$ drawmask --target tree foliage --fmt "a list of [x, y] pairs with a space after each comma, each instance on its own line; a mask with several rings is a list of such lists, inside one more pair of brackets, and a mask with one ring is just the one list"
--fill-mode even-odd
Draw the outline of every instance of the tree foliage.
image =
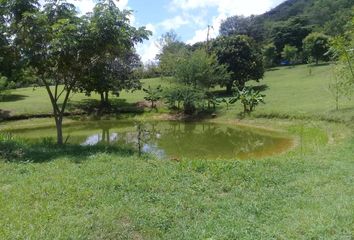
[[227, 87], [228, 92], [231, 92], [232, 87], [234, 83], [241, 88], [244, 87], [246, 82], [250, 80], [259, 80], [263, 78], [264, 72], [263, 61], [261, 51], [258, 45], [250, 38], [246, 36], [233, 36], [235, 35], [226, 37], [224, 36], [219, 37], [214, 41], [213, 46], [215, 52], [217, 56], [219, 63], [227, 66], [227, 68], [231, 75], [229, 79], [220, 85]]
[[248, 17], [240, 16], [233, 16], [228, 18], [221, 23], [220, 30], [220, 34], [224, 36], [239, 35], [245, 35], [250, 37], [259, 42], [263, 41], [264, 35], [264, 31], [263, 27], [259, 21], [258, 21], [256, 16], [252, 15]]
[[271, 67], [275, 65], [275, 60], [277, 56], [277, 53], [276, 48], [274, 44], [269, 44], [265, 46], [264, 45], [263, 52], [263, 59], [265, 67]]
[[181, 41], [179, 40], [177, 35], [174, 31], [170, 31], [165, 34], [160, 38], [159, 43], [160, 53], [155, 58], [159, 61], [160, 71], [163, 76], [173, 76], [175, 73], [176, 68], [176, 64], [179, 60], [184, 58], [185, 55], [188, 51], [187, 45]]
[[148, 88], [143, 88], [143, 90], [146, 94], [147, 95], [143, 98], [147, 101], [151, 102], [151, 108], [156, 108], [156, 104], [154, 104], [162, 98], [162, 96], [163, 90], [161, 86], [162, 85], [160, 85], [155, 88], [148, 86]]
[[338, 77], [342, 79], [349, 85], [354, 86], [354, 18], [348, 25], [348, 30], [345, 35], [336, 37], [332, 40], [331, 45], [331, 52], [333, 53], [334, 57], [337, 61], [337, 73]]
[[219, 84], [223, 84], [227, 80], [229, 79], [229, 74], [227, 70], [225, 65], [220, 65], [215, 54], [209, 54], [203, 49], [198, 49], [197, 51], [191, 52], [186, 53], [183, 58], [179, 59], [176, 63], [176, 66], [174, 78], [179, 82], [193, 87], [195, 88], [200, 87], [198, 88], [208, 89], [214, 87]]
[[107, 105], [109, 91], [118, 97], [121, 90], [134, 90], [140, 88], [140, 80], [133, 74], [134, 70], [140, 66], [140, 58], [135, 52], [135, 44], [139, 43], [148, 38], [151, 32], [142, 27], [138, 29], [130, 25], [129, 17], [132, 12], [125, 10], [121, 11], [112, 0], [106, 0], [99, 3], [95, 6], [93, 13], [86, 16], [86, 22], [88, 31], [85, 36], [86, 43], [91, 46], [86, 53], [89, 59], [88, 64], [88, 75], [87, 80], [83, 86], [83, 90], [88, 94], [94, 91], [101, 95], [101, 101], [102, 105]]
[[310, 58], [310, 57], [314, 59], [317, 65], [320, 60], [327, 61], [329, 60], [329, 54], [327, 54], [329, 50], [330, 46], [330, 37], [321, 33], [317, 33], [316, 32], [309, 34], [303, 41], [303, 47], [306, 57]]
[[[146, 38], [147, 31], [143, 28], [139, 29], [129, 28], [128, 13], [122, 15], [112, 0], [101, 1], [95, 6], [96, 14], [79, 17], [75, 6], [63, 0], [46, 0], [44, 7], [39, 7], [38, 1], [33, 0], [27, 1], [18, 0], [12, 1], [2, 0], [0, 7], [6, 6], [7, 12], [5, 17], [0, 18], [1, 22], [4, 18], [10, 34], [6, 39], [11, 39], [11, 46], [15, 49], [18, 65], [23, 66], [36, 76], [39, 84], [45, 86], [53, 109], [53, 113], [57, 129], [57, 144], [63, 144], [62, 123], [64, 115], [71, 93], [85, 88], [94, 77], [100, 75], [110, 80], [118, 76], [126, 78], [125, 74], [131, 70], [124, 67], [126, 62], [135, 62], [137, 57], [134, 53], [134, 44]], [[93, 72], [97, 73], [97, 75], [90, 74]]]
[[298, 49], [294, 46], [289, 45], [285, 45], [283, 50], [282, 53], [282, 58], [290, 64], [295, 64], [297, 60]]

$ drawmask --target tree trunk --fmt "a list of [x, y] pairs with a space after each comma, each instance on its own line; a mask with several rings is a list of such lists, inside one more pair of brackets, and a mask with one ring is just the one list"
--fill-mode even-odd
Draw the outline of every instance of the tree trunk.
[[103, 92], [100, 93], [101, 102], [101, 106], [104, 106], [105, 104], [105, 97]]
[[232, 91], [233, 82], [229, 82], [226, 86], [226, 91], [229, 95], [230, 93], [231, 95]]
[[55, 116], [55, 120], [57, 133], [57, 144], [59, 145], [63, 145], [63, 140], [62, 125], [62, 117], [60, 116]]
[[109, 93], [107, 90], [105, 93], [105, 104], [108, 105], [109, 103]]

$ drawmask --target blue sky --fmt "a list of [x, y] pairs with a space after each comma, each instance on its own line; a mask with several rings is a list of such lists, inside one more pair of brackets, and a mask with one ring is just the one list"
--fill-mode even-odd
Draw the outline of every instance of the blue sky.
[[[237, 15], [243, 15], [247, 16], [253, 14], [260, 14], [269, 10], [285, 0], [149, 0], [118, 0], [117, 5], [121, 8], [130, 9], [134, 11], [131, 21], [133, 25], [137, 27], [141, 26], [145, 26], [154, 33], [151, 39], [138, 46], [137, 49], [143, 61], [153, 60], [155, 56], [159, 51], [156, 41], [166, 32], [173, 29], [177, 33], [181, 40], [192, 44], [199, 41], [204, 41], [207, 36], [207, 25], [213, 26], [211, 33], [211, 37], [217, 37], [220, 24], [226, 17]], [[76, 5], [81, 13], [91, 11], [95, 3], [95, 0], [68, 0]]]

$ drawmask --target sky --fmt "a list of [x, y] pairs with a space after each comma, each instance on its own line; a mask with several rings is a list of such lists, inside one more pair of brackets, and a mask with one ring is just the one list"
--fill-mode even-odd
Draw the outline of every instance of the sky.
[[[161, 35], [171, 30], [175, 31], [181, 41], [191, 44], [201, 41], [205, 41], [207, 37], [208, 25], [213, 27], [210, 32], [210, 36], [213, 38], [217, 36], [221, 22], [229, 16], [240, 15], [248, 16], [254, 14], [261, 14], [273, 8], [286, 0], [149, 0], [116, 0], [117, 5], [122, 9], [129, 9], [134, 11], [131, 17], [131, 24], [136, 27], [145, 26], [154, 33], [150, 40], [138, 45], [137, 50], [143, 62], [154, 60], [155, 56], [159, 53], [157, 42]], [[77, 7], [80, 13], [83, 14], [92, 10], [95, 4], [95, 0], [68, 0], [68, 2], [74, 3]]]

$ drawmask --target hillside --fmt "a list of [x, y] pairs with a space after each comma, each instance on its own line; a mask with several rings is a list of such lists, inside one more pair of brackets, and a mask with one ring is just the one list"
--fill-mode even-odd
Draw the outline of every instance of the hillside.
[[262, 22], [266, 25], [280, 25], [282, 22], [287, 21], [291, 18], [298, 17], [304, 19], [307, 24], [317, 31], [322, 31], [329, 35], [335, 35], [343, 33], [346, 23], [350, 20], [352, 13], [352, 9], [354, 6], [354, 0], [288, 0], [276, 7], [270, 11], [256, 17], [260, 23]]

